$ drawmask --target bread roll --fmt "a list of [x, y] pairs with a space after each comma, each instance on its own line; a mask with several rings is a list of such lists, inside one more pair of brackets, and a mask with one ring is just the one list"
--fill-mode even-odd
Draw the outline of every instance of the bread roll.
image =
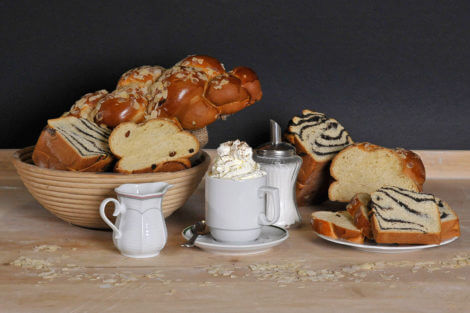
[[94, 119], [96, 112], [96, 107], [98, 103], [102, 98], [109, 93], [104, 89], [91, 93], [87, 93], [74, 103], [68, 112], [63, 116], [67, 116], [69, 115], [74, 116], [80, 118], [84, 118], [90, 121], [94, 121]]
[[98, 102], [96, 110], [95, 121], [98, 124], [113, 128], [124, 122], [132, 122], [139, 123], [145, 120], [145, 114], [148, 103], [143, 91], [141, 88], [135, 85], [128, 85], [128, 86], [118, 89], [106, 95]]

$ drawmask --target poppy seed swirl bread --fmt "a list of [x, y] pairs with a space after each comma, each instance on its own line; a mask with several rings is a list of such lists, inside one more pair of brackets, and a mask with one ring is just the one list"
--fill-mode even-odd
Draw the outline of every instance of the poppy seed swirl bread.
[[351, 138], [348, 133], [340, 123], [334, 119], [328, 118], [324, 114], [308, 110], [303, 110], [301, 116], [296, 116], [291, 119], [285, 136], [288, 141], [295, 146], [297, 152], [302, 158], [303, 162], [297, 178], [296, 189], [296, 196], [298, 205], [303, 205], [320, 202], [326, 199], [327, 191], [330, 180], [329, 169], [330, 162], [337, 153], [354, 142]]
[[72, 116], [68, 116], [55, 119], [48, 120], [48, 124], [41, 134], [33, 152], [32, 158], [34, 163], [40, 167], [62, 170], [97, 172], [106, 170], [113, 160], [108, 144], [108, 138], [110, 133], [109, 129], [101, 127], [94, 123], [84, 118], [79, 118]]
[[335, 156], [331, 164], [330, 173], [334, 180], [330, 186], [328, 192], [329, 199], [332, 201], [347, 202], [357, 193], [366, 193], [370, 194], [385, 185], [391, 185], [415, 191], [422, 191], [422, 186], [425, 180], [425, 171], [424, 166], [419, 156], [411, 151], [399, 148], [395, 149], [390, 149], [367, 143], [356, 143], [344, 149]]
[[371, 194], [371, 204], [372, 216], [371, 221], [374, 238], [377, 243], [421, 244], [439, 244], [441, 241], [441, 225], [439, 209], [434, 196], [430, 194], [421, 193], [394, 186], [385, 186]]

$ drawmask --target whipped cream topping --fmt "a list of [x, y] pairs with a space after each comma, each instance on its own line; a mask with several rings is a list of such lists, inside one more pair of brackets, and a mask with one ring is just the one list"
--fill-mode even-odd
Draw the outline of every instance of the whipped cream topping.
[[252, 157], [253, 153], [252, 149], [246, 142], [238, 140], [233, 141], [229, 141], [221, 144], [217, 150], [218, 155], [213, 164], [209, 173], [210, 177], [229, 179], [242, 180], [260, 177], [266, 175], [266, 172], [261, 170], [259, 164], [254, 161]]

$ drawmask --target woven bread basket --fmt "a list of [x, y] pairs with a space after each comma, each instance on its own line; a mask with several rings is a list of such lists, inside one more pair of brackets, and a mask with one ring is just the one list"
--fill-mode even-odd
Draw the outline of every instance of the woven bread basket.
[[[13, 156], [13, 163], [21, 179], [28, 190], [42, 206], [61, 219], [72, 224], [85, 227], [105, 229], [109, 227], [102, 220], [99, 214], [99, 205], [106, 197], [115, 197], [114, 188], [124, 183], [139, 183], [165, 181], [173, 186], [164, 196], [162, 207], [165, 217], [170, 215], [184, 204], [196, 189], [203, 177], [210, 163], [210, 157], [205, 151], [201, 153], [200, 163], [188, 169], [176, 172], [168, 172], [137, 174], [100, 173], [64, 171], [37, 167], [31, 160], [34, 145], [17, 151]], [[108, 209], [108, 217], [112, 219], [111, 214], [112, 210]]]

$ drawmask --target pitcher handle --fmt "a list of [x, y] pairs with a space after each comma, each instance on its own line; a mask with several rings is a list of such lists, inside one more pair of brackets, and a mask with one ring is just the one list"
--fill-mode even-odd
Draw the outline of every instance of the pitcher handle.
[[122, 234], [118, 228], [108, 219], [106, 215], [105, 210], [107, 203], [112, 202], [115, 204], [115, 209], [112, 216], [116, 216], [123, 212], [122, 211], [122, 205], [120, 202], [113, 198], [107, 198], [101, 202], [99, 210], [100, 211], [100, 215], [104, 222], [115, 232], [115, 237], [113, 238], [117, 239], [121, 238]]
[[270, 225], [274, 224], [279, 220], [280, 214], [280, 202], [279, 189], [275, 187], [267, 186], [263, 186], [258, 189], [258, 196], [262, 198], [265, 194], [269, 194], [272, 202], [273, 204], [274, 211], [274, 215], [272, 219], [268, 219], [266, 212], [267, 206], [266, 204], [265, 211], [265, 212], [260, 214], [258, 219], [260, 224], [263, 225]]

